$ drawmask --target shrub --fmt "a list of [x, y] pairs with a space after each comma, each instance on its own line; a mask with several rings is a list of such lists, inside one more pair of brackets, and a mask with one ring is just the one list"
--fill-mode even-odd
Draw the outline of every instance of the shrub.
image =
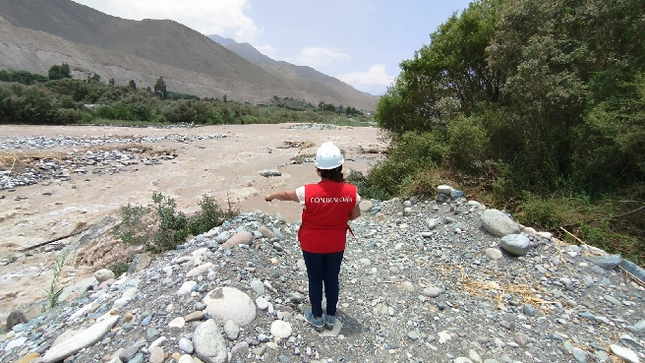
[[155, 210], [158, 220], [158, 228], [154, 236], [153, 243], [153, 249], [158, 252], [175, 248], [179, 244], [184, 243], [189, 234], [187, 227], [188, 221], [184, 213], [175, 211], [176, 203], [173, 198], [165, 197], [160, 193], [153, 193], [153, 202], [155, 205]]
[[200, 210], [196, 215], [189, 218], [183, 213], [175, 211], [176, 205], [174, 200], [159, 193], [153, 193], [154, 209], [142, 206], [133, 206], [129, 204], [121, 207], [120, 214], [122, 223], [112, 231], [122, 242], [128, 245], [143, 245], [155, 252], [173, 249], [179, 244], [184, 243], [189, 234], [198, 235], [206, 232], [215, 227], [220, 225], [227, 219], [236, 216], [239, 212], [233, 209], [230, 203], [228, 209], [224, 212], [211, 197], [205, 195], [199, 202]]
[[127, 272], [130, 266], [132, 258], [129, 258], [128, 261], [118, 261], [109, 266], [109, 270], [111, 270], [114, 274], [116, 278], [120, 277], [123, 273]]
[[371, 184], [367, 177], [363, 175], [363, 173], [359, 171], [354, 170], [350, 170], [349, 174], [346, 178], [347, 181], [357, 187], [357, 191], [361, 198], [365, 199], [388, 200], [391, 196], [384, 190], [381, 187]]
[[200, 207], [200, 211], [189, 219], [188, 228], [191, 234], [198, 235], [210, 231], [211, 229], [220, 225], [226, 220], [238, 214], [229, 207], [229, 210], [225, 212], [218, 206], [212, 197], [204, 195], [198, 203]]
[[121, 224], [113, 230], [114, 235], [118, 237], [121, 241], [127, 245], [147, 245], [149, 242], [151, 237], [148, 226], [143, 222], [142, 218], [151, 212], [150, 208], [142, 206], [132, 206], [130, 203], [126, 206], [122, 206], [120, 209]]
[[490, 143], [490, 139], [484, 126], [484, 122], [478, 117], [474, 116], [469, 117], [459, 116], [447, 125], [448, 146], [450, 162], [464, 170], [476, 170], [481, 168], [482, 163], [486, 158], [488, 154], [487, 147]]
[[388, 194], [394, 196], [402, 196], [402, 182], [410, 176], [425, 170], [430, 170], [434, 169], [443, 162], [447, 153], [447, 146], [439, 141], [441, 137], [438, 131], [424, 133], [408, 132], [397, 138], [392, 143], [389, 150], [389, 157], [375, 165], [368, 175], [369, 183], [372, 185], [377, 186]]
[[71, 78], [70, 69], [69, 65], [65, 63], [61, 64], [63, 65], [57, 66], [59, 65], [54, 65], [49, 68], [48, 72], [48, 76], [50, 80], [53, 80], [67, 78]]
[[522, 199], [523, 200], [517, 209], [515, 215], [522, 224], [534, 227], [538, 227], [544, 230], [550, 230], [552, 231], [562, 225], [564, 221], [562, 204], [563, 200], [560, 198], [546, 198], [534, 195], [527, 192]]
[[25, 71], [12, 71], [8, 72], [5, 70], [0, 70], [0, 81], [7, 82], [14, 82], [29, 85], [37, 83], [45, 83], [48, 79], [47, 77], [37, 74], [32, 73]]

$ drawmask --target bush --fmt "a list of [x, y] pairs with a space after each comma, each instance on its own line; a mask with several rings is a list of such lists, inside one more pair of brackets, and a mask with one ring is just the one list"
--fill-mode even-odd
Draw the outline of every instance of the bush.
[[225, 212], [217, 205], [212, 197], [205, 195], [198, 203], [200, 207], [200, 211], [189, 219], [188, 228], [192, 235], [198, 235], [210, 231], [211, 229], [220, 225], [226, 220], [238, 214], [230, 209]]
[[463, 116], [459, 116], [447, 125], [447, 129], [449, 157], [452, 164], [464, 170], [479, 170], [488, 155], [487, 148], [490, 142], [490, 139], [485, 128], [482, 119], [476, 116], [467, 117]]
[[391, 197], [386, 191], [379, 187], [370, 183], [367, 177], [364, 176], [363, 173], [355, 170], [350, 170], [349, 174], [346, 178], [347, 181], [357, 187], [357, 191], [361, 198], [366, 199], [387, 200]]
[[402, 182], [407, 178], [423, 171], [435, 169], [439, 165], [443, 163], [448, 150], [445, 144], [440, 142], [440, 133], [436, 131], [424, 133], [407, 132], [393, 141], [389, 150], [389, 157], [375, 165], [368, 175], [369, 183], [380, 188], [389, 195], [396, 196], [404, 196], [402, 192]]
[[159, 193], [153, 193], [154, 208], [139, 206], [122, 206], [120, 212], [121, 224], [112, 231], [122, 242], [128, 245], [144, 245], [147, 249], [157, 252], [173, 249], [178, 245], [184, 243], [189, 234], [198, 235], [206, 232], [213, 228], [222, 224], [225, 220], [239, 214], [230, 207], [230, 203], [227, 211], [223, 211], [210, 196], [204, 196], [198, 203], [201, 209], [195, 216], [189, 218], [182, 212], [176, 212], [176, 204], [174, 200]]
[[64, 62], [61, 66], [55, 65], [51, 66], [49, 70], [48, 71], [48, 76], [50, 80], [54, 80], [66, 78], [71, 78], [70, 69], [69, 65], [65, 63]]
[[177, 245], [184, 243], [189, 234], [187, 227], [188, 221], [184, 213], [175, 211], [176, 203], [173, 198], [165, 197], [160, 193], [153, 193], [153, 202], [155, 205], [155, 210], [158, 220], [158, 228], [153, 239], [153, 249], [158, 252], [176, 248]]
[[129, 261], [118, 261], [110, 265], [108, 269], [112, 271], [117, 279], [119, 277], [124, 273], [127, 272], [130, 266], [131, 262], [131, 258], [127, 260]]
[[564, 223], [563, 210], [563, 200], [560, 198], [546, 198], [528, 193], [525, 193], [522, 203], [519, 206], [515, 215], [522, 224], [529, 226], [541, 228], [543, 230], [549, 230], [553, 231], [559, 227]]
[[0, 81], [5, 82], [14, 82], [26, 85], [29, 85], [37, 83], [45, 83], [48, 79], [47, 77], [37, 74], [32, 73], [25, 71], [12, 71], [8, 72], [5, 70], [0, 70]]
[[113, 230], [114, 235], [118, 237], [121, 241], [127, 245], [147, 245], [149, 242], [151, 237], [148, 226], [143, 221], [143, 217], [150, 213], [150, 208], [142, 206], [133, 206], [129, 204], [126, 206], [122, 206], [120, 209], [121, 224]]

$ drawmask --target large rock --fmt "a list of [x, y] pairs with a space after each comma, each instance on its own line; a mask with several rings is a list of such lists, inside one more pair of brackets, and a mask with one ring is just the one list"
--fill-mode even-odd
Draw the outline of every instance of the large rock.
[[50, 348], [43, 357], [43, 363], [51, 363], [61, 361], [70, 356], [76, 353], [82, 349], [95, 343], [103, 337], [116, 323], [120, 318], [117, 314], [92, 325], [86, 329], [78, 332]]
[[151, 264], [152, 260], [152, 259], [149, 253], [139, 253], [134, 257], [133, 261], [129, 267], [128, 270], [128, 274], [132, 274], [141, 271], [145, 269]]
[[638, 356], [635, 352], [628, 348], [626, 348], [616, 344], [612, 344], [610, 347], [611, 351], [617, 356], [630, 363], [639, 363], [640, 361], [639, 357]]
[[217, 323], [211, 319], [201, 324], [194, 330], [193, 341], [195, 355], [205, 363], [222, 363], [226, 362], [228, 354], [226, 348], [226, 343], [221, 330]]
[[108, 269], [100, 269], [94, 273], [94, 277], [95, 277], [99, 284], [110, 279], [114, 279], [115, 277], [115, 273]]
[[19, 324], [27, 323], [28, 321], [27, 316], [26, 318], [25, 314], [18, 310], [13, 310], [9, 315], [7, 319], [7, 325], [6, 323], [7, 330], [10, 330], [15, 326]]
[[481, 217], [481, 222], [484, 228], [490, 233], [494, 235], [499, 237], [503, 237], [510, 234], [520, 234], [520, 226], [509, 217], [500, 211], [496, 209], [489, 209], [484, 211]]
[[442, 194], [446, 195], [450, 195], [455, 189], [453, 187], [446, 185], [440, 185], [438, 186], [437, 187], [437, 191]]
[[222, 246], [222, 248], [227, 249], [234, 246], [239, 246], [240, 244], [251, 245], [252, 239], [253, 241], [253, 236], [250, 232], [244, 231], [237, 233], [228, 239]]
[[276, 237], [276, 234], [266, 226], [260, 226], [258, 229], [258, 230], [262, 235], [265, 238], [272, 238]]
[[500, 246], [506, 251], [511, 254], [516, 256], [520, 256], [524, 255], [528, 253], [531, 247], [530, 240], [525, 235], [519, 234], [510, 234], [501, 238], [500, 242]]
[[587, 260], [600, 267], [606, 270], [611, 270], [618, 266], [623, 260], [620, 255], [608, 255], [604, 256], [593, 256], [587, 257]]
[[292, 332], [292, 328], [290, 323], [283, 321], [279, 320], [275, 320], [271, 325], [270, 331], [273, 336], [278, 338], [282, 338], [285, 339], [290, 337]]
[[359, 204], [359, 208], [362, 213], [366, 213], [370, 212], [373, 207], [373, 203], [369, 200], [361, 200], [361, 201]]
[[279, 170], [275, 169], [271, 169], [273, 170], [263, 170], [259, 172], [260, 175], [264, 177], [274, 177], [281, 176], [282, 174]]
[[237, 289], [230, 287], [218, 287], [206, 295], [204, 302], [206, 306], [206, 312], [210, 314], [213, 318], [222, 324], [228, 320], [232, 320], [240, 326], [245, 326], [252, 322], [256, 316], [256, 307], [251, 298], [245, 293]]

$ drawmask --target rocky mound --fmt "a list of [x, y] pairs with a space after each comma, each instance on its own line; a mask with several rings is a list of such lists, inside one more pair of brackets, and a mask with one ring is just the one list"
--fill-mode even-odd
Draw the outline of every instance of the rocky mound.
[[108, 271], [97, 271], [87, 290], [29, 321], [21, 312], [13, 312], [0, 345], [0, 361], [5, 362], [235, 362], [535, 362], [638, 362], [645, 357], [645, 293], [641, 281], [617, 267], [621, 259], [589, 246], [566, 245], [549, 235], [518, 225], [504, 213], [467, 200], [462, 193], [442, 185], [436, 200], [363, 201], [363, 216], [350, 224], [358, 240], [349, 237], [341, 274], [339, 317], [333, 329], [317, 332], [303, 322], [303, 312], [308, 306], [306, 273], [296, 238], [299, 222], [287, 223], [278, 215], [269, 216], [260, 211], [239, 216], [148, 263], [137, 258], [129, 273], [114, 280]]

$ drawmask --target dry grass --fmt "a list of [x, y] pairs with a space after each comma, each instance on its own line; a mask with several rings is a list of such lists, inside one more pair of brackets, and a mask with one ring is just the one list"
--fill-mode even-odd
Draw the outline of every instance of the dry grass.
[[462, 271], [460, 273], [461, 290], [470, 294], [483, 298], [493, 300], [499, 304], [504, 302], [504, 295], [511, 294], [521, 297], [524, 302], [538, 308], [542, 308], [546, 305], [555, 304], [555, 301], [549, 301], [542, 298], [544, 292], [541, 285], [537, 283], [517, 284], [505, 282], [491, 281], [478, 281], [471, 278]]
[[42, 160], [66, 160], [71, 159], [72, 156], [64, 152], [44, 151], [10, 151], [6, 152], [0, 152], [0, 170], [4, 170], [13, 173], [18, 173], [23, 172], [26, 167], [31, 167], [39, 161]]

